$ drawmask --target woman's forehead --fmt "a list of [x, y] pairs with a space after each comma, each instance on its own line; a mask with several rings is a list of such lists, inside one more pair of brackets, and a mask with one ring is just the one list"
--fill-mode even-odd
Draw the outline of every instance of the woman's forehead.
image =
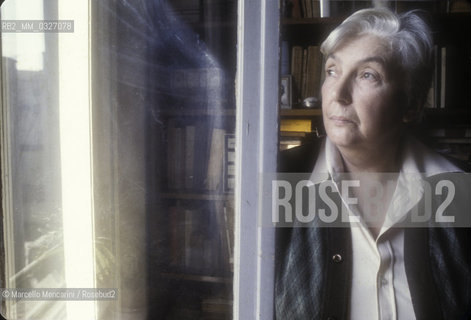
[[337, 45], [332, 52], [328, 53], [326, 57], [326, 60], [330, 58], [335, 60], [350, 59], [367, 59], [373, 61], [377, 61], [382, 63], [389, 64], [392, 56], [392, 49], [388, 42], [384, 39], [378, 36], [370, 34], [359, 36], [345, 40]]
[[353, 37], [348, 37], [341, 39], [333, 49], [331, 53], [334, 53], [338, 51], [342, 50], [347, 47], [353, 47], [357, 49], [365, 48], [366, 49], [378, 51], [376, 53], [386, 54], [390, 54], [391, 47], [388, 40], [381, 36], [374, 34], [368, 33], [364, 34], [357, 35]]

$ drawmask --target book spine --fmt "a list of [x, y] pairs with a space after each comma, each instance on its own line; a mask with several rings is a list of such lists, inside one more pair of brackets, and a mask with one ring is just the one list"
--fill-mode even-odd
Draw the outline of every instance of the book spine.
[[221, 184], [222, 178], [223, 161], [224, 147], [224, 140], [225, 130], [221, 129], [215, 128], [212, 132], [210, 152], [208, 165], [206, 185], [208, 190], [215, 191], [219, 189]]
[[293, 46], [292, 49], [291, 63], [292, 81], [293, 101], [294, 103], [299, 102], [301, 96], [302, 82], [302, 64], [303, 50], [301, 46]]
[[308, 71], [307, 66], [307, 54], [308, 50], [306, 49], [303, 50], [302, 69], [302, 77], [301, 81], [302, 85], [301, 95], [301, 99], [305, 99], [307, 96], [307, 75]]
[[445, 108], [446, 100], [446, 51], [447, 51], [446, 47], [442, 47], [441, 50], [441, 65], [440, 74], [441, 78], [440, 85], [440, 108]]
[[281, 75], [286, 75], [290, 74], [289, 57], [289, 45], [287, 41], [282, 41], [281, 44], [281, 60], [280, 69]]
[[321, 71], [322, 65], [322, 58], [318, 46], [308, 46], [308, 57], [306, 77], [307, 79], [306, 97], [313, 97], [320, 98]]
[[175, 182], [175, 189], [179, 190], [184, 188], [184, 184], [185, 174], [183, 169], [185, 161], [184, 162], [185, 150], [185, 143], [184, 128], [178, 126], [175, 130], [175, 153], [174, 162], [175, 170], [174, 168]]
[[311, 132], [312, 128], [312, 121], [309, 119], [282, 119], [280, 123], [280, 131], [285, 132]]
[[312, 5], [312, 0], [304, 0], [306, 4], [306, 13], [307, 13], [305, 17], [307, 18], [311, 18], [313, 17], [312, 12], [313, 14]]
[[318, 0], [312, 0], [312, 16], [315, 18], [320, 17], [320, 1]]
[[306, 1], [308, 0], [299, 0], [301, 4], [301, 9], [302, 11], [301, 15], [303, 18], [307, 18], [307, 12]]
[[225, 134], [225, 144], [224, 179], [224, 192], [234, 192], [235, 184], [235, 134]]
[[167, 185], [169, 189], [176, 189], [176, 169], [175, 165], [176, 151], [176, 131], [175, 122], [171, 119], [168, 124], [167, 143]]
[[191, 125], [192, 126], [186, 126], [185, 131], [185, 160], [184, 158], [185, 164], [185, 189], [193, 189], [194, 185], [194, 166], [195, 158], [194, 160], [195, 150], [195, 126]]
[[293, 0], [292, 3], [292, 17], [295, 18], [302, 18], [302, 10], [301, 6], [300, 1], [304, 1], [302, 0]]

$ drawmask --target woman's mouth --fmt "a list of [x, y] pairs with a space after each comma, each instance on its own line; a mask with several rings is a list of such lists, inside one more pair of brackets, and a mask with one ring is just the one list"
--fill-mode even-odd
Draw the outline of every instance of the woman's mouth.
[[329, 118], [334, 124], [339, 125], [351, 125], [355, 124], [355, 122], [348, 118], [343, 116], [330, 116]]

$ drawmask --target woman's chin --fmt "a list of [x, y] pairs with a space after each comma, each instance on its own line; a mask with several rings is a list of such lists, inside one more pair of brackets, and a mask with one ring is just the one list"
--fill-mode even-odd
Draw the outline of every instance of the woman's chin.
[[330, 141], [335, 145], [339, 147], [352, 147], [356, 144], [358, 143], [358, 139], [355, 136], [355, 135], [350, 132], [345, 132], [345, 130], [340, 130], [342, 132], [338, 132], [339, 130], [334, 130], [334, 132], [329, 133], [328, 131], [327, 133], [327, 137], [328, 135]]

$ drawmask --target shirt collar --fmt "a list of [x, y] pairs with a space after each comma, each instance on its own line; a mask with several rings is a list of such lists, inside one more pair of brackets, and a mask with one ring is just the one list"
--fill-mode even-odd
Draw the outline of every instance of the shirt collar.
[[[395, 192], [391, 201], [381, 233], [397, 223], [405, 215], [418, 203], [423, 196], [424, 190], [421, 180], [443, 173], [461, 172], [463, 171], [454, 165], [442, 156], [428, 148], [416, 139], [411, 137], [406, 140], [403, 149], [403, 159], [401, 168], [397, 183]], [[399, 213], [398, 217], [393, 213]]]
[[[405, 139], [403, 154], [403, 160], [401, 168], [401, 174], [404, 174], [424, 178], [429, 177], [443, 173], [458, 172], [464, 172], [445, 158], [437, 153], [426, 147], [415, 138], [410, 137]], [[329, 179], [329, 177], [334, 176], [338, 173], [344, 172], [344, 164], [338, 149], [327, 137], [322, 143], [318, 157], [310, 179], [315, 185]]]
[[408, 174], [420, 174], [421, 176], [426, 178], [443, 173], [460, 172], [464, 172], [445, 158], [437, 153], [426, 147], [415, 138], [410, 138], [406, 140], [404, 147], [403, 160], [401, 169], [401, 173]]
[[[343, 162], [340, 153], [333, 143], [326, 137], [321, 144], [320, 150], [315, 166], [311, 175], [310, 179], [314, 184], [318, 184], [323, 182], [329, 179], [332, 173], [343, 172]], [[335, 162], [335, 169], [331, 166]], [[342, 167], [338, 166], [342, 163]]]
[[[442, 156], [428, 148], [414, 138], [409, 137], [404, 140], [401, 170], [397, 182], [396, 189], [392, 198], [381, 233], [388, 229], [399, 221], [401, 217], [407, 213], [422, 197], [423, 193], [423, 189], [420, 183], [421, 179], [428, 178], [442, 173], [459, 172], [463, 171]], [[336, 177], [341, 173], [345, 171], [343, 161], [338, 149], [327, 137], [323, 142], [321, 146], [320, 152], [310, 179], [313, 184], [318, 184], [332, 178], [337, 181]], [[395, 209], [400, 213], [398, 217], [389, 213]]]

